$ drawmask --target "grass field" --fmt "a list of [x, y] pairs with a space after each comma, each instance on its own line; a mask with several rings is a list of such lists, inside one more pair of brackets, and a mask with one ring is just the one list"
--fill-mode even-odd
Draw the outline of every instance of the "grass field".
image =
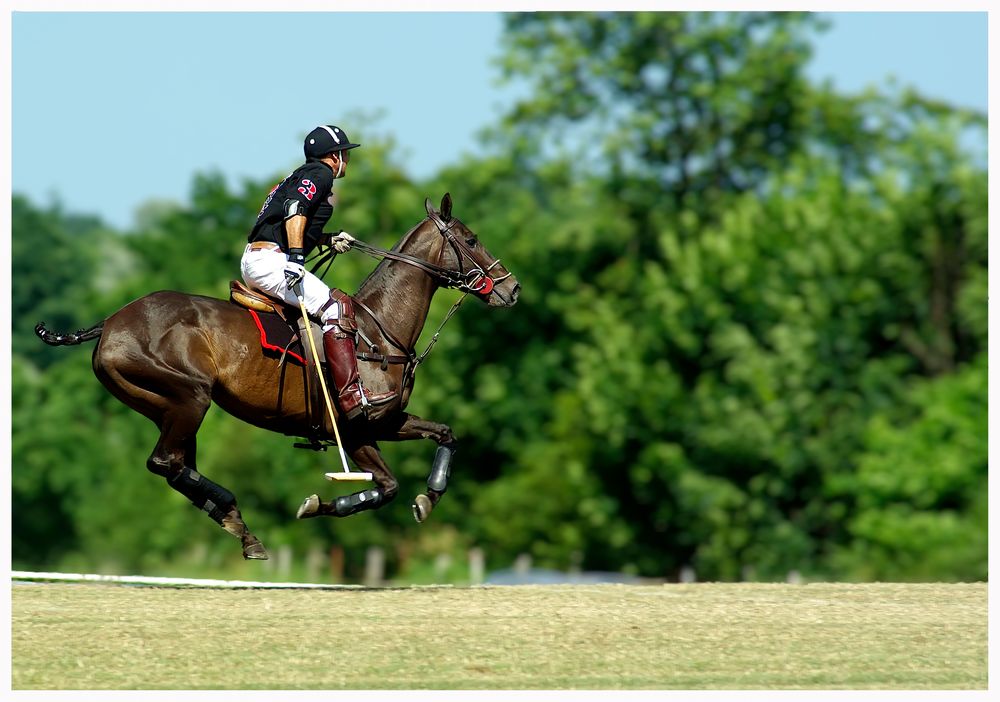
[[987, 584], [730, 584], [400, 588], [338, 591], [170, 589], [87, 584], [13, 585], [12, 590], [12, 689], [770, 689], [985, 689], [987, 685]]

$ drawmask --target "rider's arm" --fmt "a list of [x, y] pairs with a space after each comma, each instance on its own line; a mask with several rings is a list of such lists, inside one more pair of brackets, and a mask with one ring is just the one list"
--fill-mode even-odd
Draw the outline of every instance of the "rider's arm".
[[303, 215], [295, 215], [286, 220], [285, 225], [289, 251], [296, 249], [301, 250], [304, 245], [304, 234], [306, 229], [307, 217]]

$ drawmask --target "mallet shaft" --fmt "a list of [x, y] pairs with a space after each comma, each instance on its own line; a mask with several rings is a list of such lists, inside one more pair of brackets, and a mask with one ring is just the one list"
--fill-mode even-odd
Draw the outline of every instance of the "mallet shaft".
[[304, 327], [309, 344], [326, 405], [333, 428], [340, 456], [345, 474], [350, 472], [340, 436], [336, 417], [333, 410], [332, 403], [325, 381], [316, 346], [311, 333], [311, 324], [306, 309], [303, 295], [299, 294], [298, 298], [303, 319]]

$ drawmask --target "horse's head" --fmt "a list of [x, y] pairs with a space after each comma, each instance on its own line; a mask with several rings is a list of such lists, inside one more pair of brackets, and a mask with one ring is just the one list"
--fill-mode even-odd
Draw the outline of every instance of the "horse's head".
[[520, 286], [516, 278], [482, 244], [474, 233], [458, 219], [452, 216], [452, 199], [447, 192], [442, 199], [440, 210], [434, 208], [429, 198], [424, 201], [429, 220], [443, 239], [437, 266], [449, 271], [451, 280], [446, 285], [474, 295], [491, 306], [510, 307], [517, 302]]

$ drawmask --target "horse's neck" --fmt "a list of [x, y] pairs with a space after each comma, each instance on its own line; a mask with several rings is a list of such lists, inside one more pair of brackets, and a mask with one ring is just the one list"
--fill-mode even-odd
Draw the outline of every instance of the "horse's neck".
[[[403, 262], [386, 259], [381, 262], [370, 276], [362, 283], [355, 296], [371, 310], [386, 330], [409, 349], [414, 348], [426, 321], [431, 301], [438, 286], [428, 274], [415, 266]], [[421, 242], [415, 231], [403, 241], [396, 251], [429, 261], [436, 260], [441, 250], [434, 250], [433, 241], [430, 245]]]

